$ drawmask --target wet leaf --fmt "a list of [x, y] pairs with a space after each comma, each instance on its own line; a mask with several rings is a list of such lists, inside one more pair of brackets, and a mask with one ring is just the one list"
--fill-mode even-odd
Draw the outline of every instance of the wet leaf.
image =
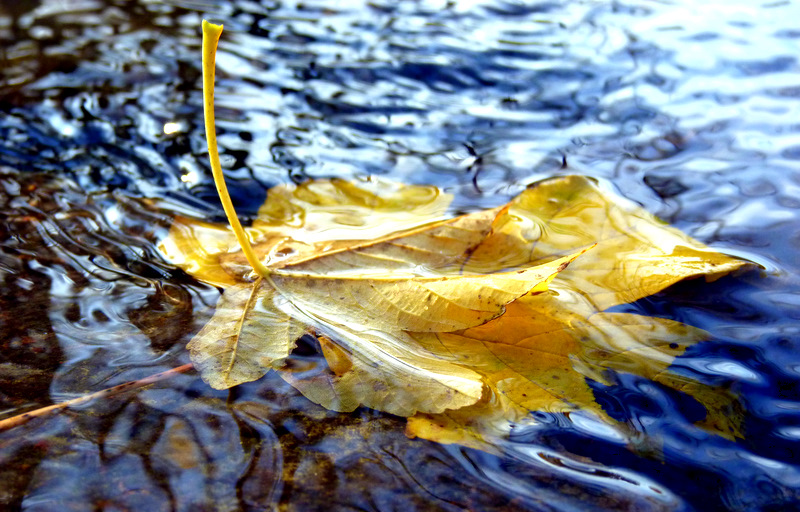
[[[507, 206], [440, 221], [449, 198], [427, 187], [407, 187], [373, 180], [360, 183], [320, 181], [274, 189], [250, 231], [255, 251], [272, 273], [256, 278], [228, 229], [180, 218], [162, 247], [166, 255], [200, 278], [226, 288], [214, 317], [189, 345], [194, 362], [210, 385], [221, 389], [259, 377], [273, 368], [311, 400], [335, 411], [350, 411], [362, 405], [409, 418], [408, 434], [483, 448], [521, 422], [530, 421], [529, 411], [566, 412], [582, 408], [615, 425], [596, 402], [586, 378], [612, 386], [614, 372], [633, 373], [690, 393], [724, 419], [708, 417], [704, 424], [724, 433], [741, 435], [736, 418], [724, 417], [717, 392], [669, 373], [668, 366], [687, 346], [705, 338], [705, 332], [670, 320], [620, 313], [604, 313], [601, 309], [657, 292], [679, 280], [699, 276], [714, 277], [741, 267], [746, 263], [712, 251], [641, 210], [603, 191], [589, 178], [573, 176], [537, 183]], [[302, 331], [315, 332], [328, 366], [311, 370], [282, 366]], [[580, 257], [551, 282], [576, 253], [595, 241], [597, 246]], [[417, 213], [398, 207], [402, 203], [418, 205]], [[369, 226], [371, 210], [383, 224]], [[569, 254], [545, 263], [547, 257]]]
[[[215, 46], [223, 27], [204, 22], [204, 101], [211, 168], [231, 230], [180, 218], [161, 247], [166, 256], [196, 277], [226, 288], [214, 317], [189, 345], [192, 358], [206, 381], [220, 389], [258, 378], [271, 369], [281, 369], [283, 378], [311, 400], [333, 410], [346, 411], [365, 406], [408, 417], [408, 435], [488, 449], [515, 425], [530, 421], [530, 411], [563, 412], [582, 409], [613, 426], [614, 422], [596, 402], [586, 379], [610, 386], [620, 372], [632, 373], [695, 393], [710, 412], [703, 425], [738, 435], [737, 420], [715, 418], [729, 403], [666, 372], [673, 359], [688, 345], [704, 338], [702, 331], [668, 320], [609, 312], [605, 309], [653, 294], [682, 279], [703, 276], [710, 280], [742, 267], [747, 263], [712, 251], [640, 209], [608, 193], [587, 177], [573, 176], [541, 181], [504, 207], [443, 220], [449, 199], [431, 187], [410, 187], [373, 180], [363, 182], [319, 181], [273, 189], [248, 232], [241, 227], [226, 189], [216, 147], [213, 110], [213, 74]], [[328, 367], [290, 364], [295, 338], [306, 331], [316, 335]], [[557, 274], [595, 245], [592, 250], [548, 289]]]

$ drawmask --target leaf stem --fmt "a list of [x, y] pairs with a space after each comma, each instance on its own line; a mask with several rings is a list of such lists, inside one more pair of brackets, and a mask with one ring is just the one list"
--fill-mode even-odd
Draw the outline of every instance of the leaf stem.
[[238, 219], [224, 180], [223, 172], [221, 167], [216, 138], [214, 107], [214, 94], [215, 60], [218, 42], [224, 26], [210, 23], [204, 19], [202, 25], [203, 35], [202, 54], [204, 115], [207, 143], [212, 174], [221, 203], [239, 244], [248, 262], [259, 275], [266, 276], [270, 274], [270, 270], [260, 261], [253, 250], [248, 236]]

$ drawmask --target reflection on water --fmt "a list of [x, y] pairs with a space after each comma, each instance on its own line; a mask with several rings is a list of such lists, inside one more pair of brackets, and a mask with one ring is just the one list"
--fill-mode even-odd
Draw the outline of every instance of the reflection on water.
[[[205, 159], [199, 87], [199, 22], [204, 16], [225, 24], [217, 85], [219, 137], [235, 200], [244, 214], [255, 212], [269, 186], [291, 180], [382, 174], [399, 181], [436, 184], [456, 194], [456, 209], [466, 211], [500, 204], [536, 179], [565, 172], [591, 174], [698, 239], [762, 263], [769, 272], [698, 287], [689, 282], [620, 310], [664, 316], [708, 329], [715, 340], [692, 347], [673, 367], [680, 375], [728, 390], [746, 412], [743, 440], [729, 441], [692, 426], [703, 414], [693, 399], [645, 379], [620, 373], [611, 387], [592, 383], [598, 403], [658, 447], [649, 457], [580, 415], [539, 414], [510, 437], [503, 456], [405, 439], [400, 420], [364, 410], [341, 416], [311, 405], [274, 375], [221, 394], [188, 374], [138, 393], [86, 407], [0, 434], [0, 504], [49, 511], [58, 503], [76, 510], [98, 507], [163, 510], [311, 509], [574, 510], [781, 510], [799, 502], [800, 332], [798, 274], [800, 171], [797, 2], [564, 2], [217, 2], [118, 0], [2, 2], [0, 22], [0, 409], [5, 416], [160, 371], [186, 362], [183, 346], [209, 316], [218, 293], [162, 262], [153, 247], [175, 213], [221, 219]], [[321, 363], [309, 344], [307, 364]]]

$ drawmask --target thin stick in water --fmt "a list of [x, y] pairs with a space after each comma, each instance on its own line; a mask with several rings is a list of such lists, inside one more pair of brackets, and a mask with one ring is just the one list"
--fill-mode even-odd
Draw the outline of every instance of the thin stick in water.
[[185, 373], [193, 369], [193, 365], [190, 363], [137, 380], [128, 382], [109, 388], [53, 405], [33, 410], [25, 413], [1, 420], [0, 421], [0, 432], [22, 425], [33, 419], [47, 416], [61, 411], [70, 407], [78, 405], [97, 399], [110, 397], [126, 391], [144, 387], [179, 374]]

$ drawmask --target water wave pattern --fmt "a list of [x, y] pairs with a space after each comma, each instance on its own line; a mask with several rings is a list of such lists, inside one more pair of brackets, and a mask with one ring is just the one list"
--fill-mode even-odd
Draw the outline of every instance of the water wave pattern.
[[[800, 504], [800, 293], [800, 130], [800, 69], [798, 58], [800, 3], [603, 1], [533, 2], [492, 0], [342, 1], [38, 0], [0, 5], [0, 414], [5, 416], [168, 369], [186, 361], [183, 346], [208, 318], [218, 293], [166, 264], [153, 247], [175, 213], [221, 220], [205, 155], [200, 92], [200, 20], [206, 18], [226, 25], [218, 59], [217, 104], [219, 138], [233, 198], [245, 217], [254, 213], [270, 185], [313, 178], [381, 175], [400, 181], [435, 184], [454, 193], [457, 212], [497, 206], [539, 178], [565, 173], [590, 174], [700, 240], [763, 265], [765, 270], [698, 288], [690, 282], [618, 310], [668, 317], [707, 329], [713, 337], [676, 360], [674, 371], [733, 392], [744, 415], [745, 439], [727, 440], [693, 426], [704, 412], [691, 398], [639, 377], [618, 373], [611, 387], [592, 382], [598, 402], [655, 448], [652, 457], [631, 449], [611, 430], [583, 415], [540, 414], [511, 434], [500, 455], [406, 439], [399, 419], [363, 409], [343, 416], [317, 408], [273, 375], [227, 392], [212, 391], [193, 376], [181, 376], [136, 394], [88, 406], [0, 434], [0, 505], [38, 510], [108, 506], [158, 510], [313, 510], [327, 508], [378, 510], [787, 510]], [[302, 342], [295, 361], [311, 368], [322, 364], [312, 340]]]

